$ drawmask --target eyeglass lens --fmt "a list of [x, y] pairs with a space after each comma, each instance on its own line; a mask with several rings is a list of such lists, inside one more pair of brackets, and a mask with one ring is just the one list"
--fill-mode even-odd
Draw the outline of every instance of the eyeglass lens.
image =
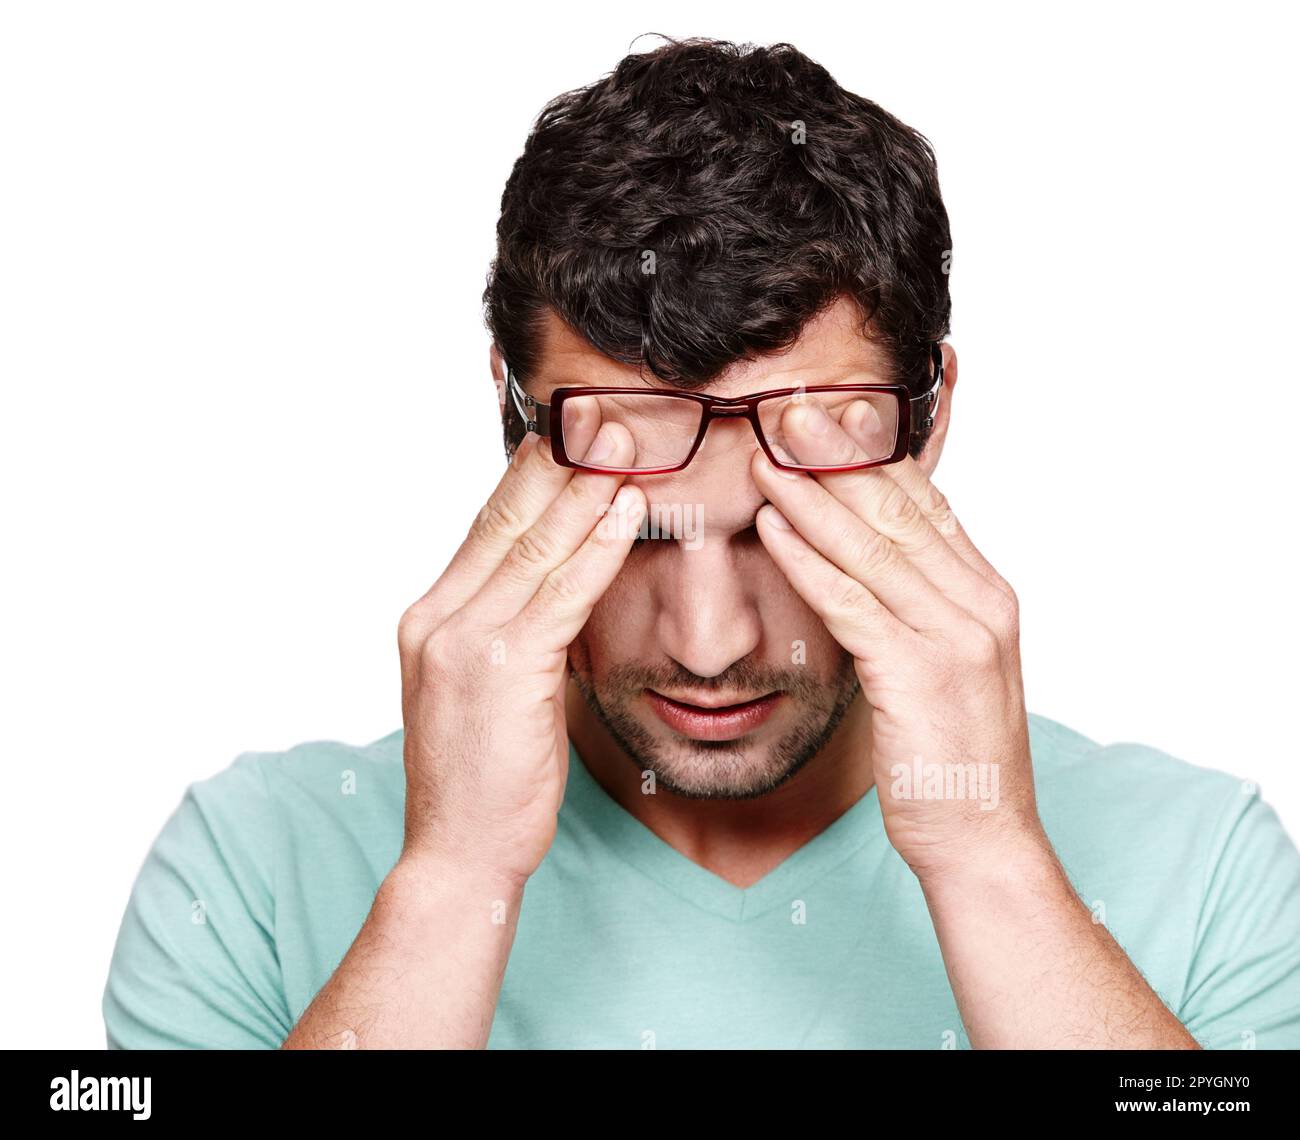
[[[804, 391], [766, 399], [758, 403], [758, 420], [767, 444], [782, 463], [811, 469], [872, 463], [891, 457], [896, 447], [899, 427], [898, 401], [890, 392]], [[570, 460], [597, 469], [649, 470], [682, 464], [689, 454], [699, 432], [704, 409], [696, 402], [648, 393], [623, 393], [566, 397], [561, 418], [564, 445]]]

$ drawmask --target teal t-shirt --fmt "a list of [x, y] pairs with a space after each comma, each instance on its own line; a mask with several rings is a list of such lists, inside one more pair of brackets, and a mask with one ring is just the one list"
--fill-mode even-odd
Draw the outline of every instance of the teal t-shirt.
[[[497, 1048], [969, 1047], [918, 881], [886, 840], [875, 789], [753, 886], [741, 890], [681, 855], [609, 798], [574, 753], [554, 844], [528, 886], [488, 1045]], [[278, 753], [245, 753], [220, 774], [192, 785], [154, 843], [132, 890], [113, 957], [102, 1005], [110, 1048], [277, 1048], [345, 954], [402, 845], [404, 778], [401, 731], [363, 747], [315, 741]], [[1244, 781], [1130, 742], [1102, 746], [1045, 717], [1030, 715], [1031, 742], [1041, 818], [1076, 889], [1191, 1033], [1208, 1048], [1300, 1048], [1300, 856], [1272, 809]]]

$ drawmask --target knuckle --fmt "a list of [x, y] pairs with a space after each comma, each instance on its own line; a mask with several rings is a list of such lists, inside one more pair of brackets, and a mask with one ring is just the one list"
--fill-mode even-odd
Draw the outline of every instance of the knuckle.
[[925, 496], [923, 507], [928, 514], [942, 515], [951, 512], [951, 506], [947, 496], [937, 487], [931, 483]]
[[869, 595], [865, 588], [858, 582], [849, 579], [838, 582], [830, 592], [830, 600], [834, 609], [842, 613], [852, 613], [859, 612], [867, 603]]
[[994, 583], [1001, 592], [1010, 599], [1012, 604], [1019, 608], [1019, 598], [1015, 591], [1008, 581], [994, 570], [993, 573], [994, 579]]
[[399, 651], [404, 654], [415, 654], [423, 643], [428, 633], [436, 624], [430, 604], [430, 594], [405, 608], [399, 619], [397, 629]]
[[914, 528], [919, 518], [919, 509], [909, 495], [900, 488], [896, 487], [877, 505], [882, 528], [893, 531], [908, 531]]
[[981, 668], [994, 665], [1000, 660], [1000, 646], [998, 638], [992, 630], [977, 622], [971, 622], [962, 633], [960, 640], [960, 652], [962, 659], [970, 665]]
[[923, 509], [931, 524], [938, 532], [946, 536], [950, 536], [956, 532], [957, 524], [956, 516], [946, 495], [937, 489], [932, 487]]
[[474, 531], [479, 536], [485, 538], [509, 538], [519, 534], [525, 529], [523, 519], [515, 507], [505, 497], [498, 499], [492, 499], [483, 507], [475, 521]]
[[397, 624], [397, 634], [399, 647], [404, 650], [411, 650], [419, 641], [422, 622], [422, 614], [417, 608], [418, 602], [406, 608], [401, 615]]
[[576, 504], [579, 510], [589, 510], [593, 504], [608, 504], [608, 494], [599, 480], [585, 478], [575, 478], [568, 481], [561, 491], [559, 498], [568, 503]]
[[446, 636], [440, 628], [427, 636], [420, 647], [419, 656], [422, 672], [429, 673], [437, 673], [443, 670], [448, 663], [448, 653], [450, 648]]
[[434, 699], [450, 708], [464, 708], [469, 703], [488, 699], [490, 674], [498, 663], [505, 659], [504, 644], [500, 630], [481, 628], [453, 620], [441, 626], [430, 634], [420, 649], [419, 688], [434, 695]]
[[531, 529], [526, 531], [517, 538], [511, 551], [511, 560], [516, 566], [526, 569], [530, 569], [547, 564], [552, 559], [552, 545], [537, 529]]
[[571, 568], [561, 567], [550, 572], [544, 580], [543, 587], [547, 596], [554, 602], [566, 604], [580, 600], [583, 595], [583, 589], [580, 577]]
[[1009, 586], [1000, 595], [1001, 600], [998, 604], [997, 617], [999, 627], [1012, 637], [1018, 637], [1020, 625], [1020, 608], [1018, 596]]
[[448, 622], [441, 625], [427, 635], [420, 650], [420, 659], [422, 670], [429, 674], [445, 677], [454, 673], [458, 668], [464, 645], [464, 633], [460, 626], [452, 622]]
[[892, 549], [888, 540], [873, 531], [867, 531], [858, 538], [855, 549], [856, 563], [868, 576], [880, 573], [887, 569], [892, 560]]

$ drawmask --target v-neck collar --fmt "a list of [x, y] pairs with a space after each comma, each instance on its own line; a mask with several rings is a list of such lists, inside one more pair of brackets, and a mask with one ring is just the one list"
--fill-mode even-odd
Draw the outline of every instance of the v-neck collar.
[[789, 905], [802, 891], [869, 843], [887, 843], [875, 786], [824, 829], [748, 888], [738, 887], [683, 855], [615, 801], [589, 771], [571, 741], [569, 771], [561, 814], [585, 826], [618, 857], [688, 901], [736, 923], [751, 919], [780, 904]]

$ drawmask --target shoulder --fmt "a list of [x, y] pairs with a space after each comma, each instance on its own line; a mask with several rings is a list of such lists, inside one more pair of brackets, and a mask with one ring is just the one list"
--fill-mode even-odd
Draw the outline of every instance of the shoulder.
[[109, 1043], [112, 1047], [275, 1047], [288, 1033], [293, 1017], [324, 980], [311, 972], [317, 964], [305, 946], [327, 945], [340, 956], [357, 929], [377, 883], [401, 847], [404, 792], [401, 732], [364, 745], [318, 740], [277, 751], [243, 752], [218, 773], [190, 784], [154, 842], [135, 880], [119, 931], [102, 1003]]
[[1040, 809], [1046, 825], [1050, 819], [1063, 828], [1073, 821], [1084, 826], [1104, 826], [1114, 836], [1119, 823], [1132, 823], [1140, 834], [1171, 827], [1204, 835], [1215, 824], [1241, 810], [1259, 793], [1255, 784], [1242, 775], [1192, 764], [1155, 746], [1133, 741], [1101, 743], [1070, 727], [1039, 714], [1029, 714], [1031, 747]]
[[242, 752], [224, 770], [190, 785], [185, 796], [200, 806], [224, 814], [245, 814], [282, 820], [304, 815], [337, 815], [341, 801], [354, 796], [376, 808], [389, 807], [394, 796], [400, 800], [405, 792], [401, 730], [361, 746], [334, 740], [314, 740], [280, 750]]
[[1238, 1047], [1247, 1039], [1262, 1048], [1300, 1045], [1300, 851], [1256, 783], [1243, 774], [1193, 765], [1151, 745], [1128, 741], [1102, 744], [1043, 716], [1029, 717], [1040, 818], [1076, 890], [1196, 1038], [1208, 1047]]
[[[1151, 912], [1153, 900], [1188, 933], [1212, 903], [1213, 883], [1227, 868], [1241, 872], [1240, 852], [1254, 852], [1261, 846], [1294, 846], [1254, 782], [1228, 771], [1194, 765], [1152, 745], [1131, 741], [1100, 743], [1047, 717], [1030, 717], [1031, 741], [1039, 814], [1049, 838], [1076, 887], [1091, 898], [1117, 900], [1135, 916]], [[1293, 855], [1276, 866], [1278, 873], [1291, 867]]]
[[332, 740], [309, 741], [281, 750], [243, 752], [218, 773], [188, 785], [181, 803], [155, 843], [154, 854], [164, 856], [176, 866], [196, 868], [218, 864], [250, 894], [265, 894], [268, 900], [282, 888], [284, 875], [309, 875], [324, 865], [339, 871], [341, 862], [370, 868], [394, 857], [401, 838], [405, 788], [401, 730], [365, 745]]

